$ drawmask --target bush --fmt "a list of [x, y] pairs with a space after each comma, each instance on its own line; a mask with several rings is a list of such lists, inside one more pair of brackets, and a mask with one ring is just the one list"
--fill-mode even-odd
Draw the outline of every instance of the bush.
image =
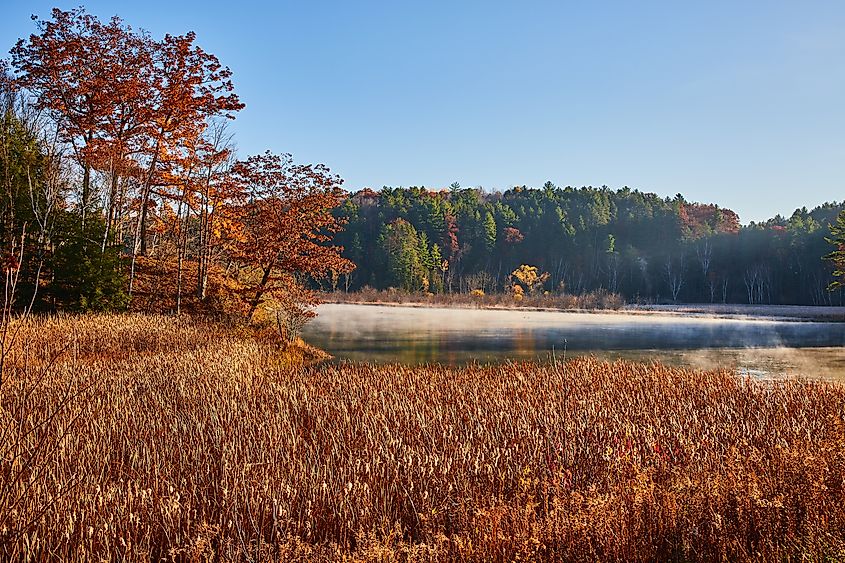
[[83, 227], [80, 215], [67, 212], [61, 220], [63, 224], [59, 231], [60, 235], [52, 261], [54, 280], [48, 290], [55, 307], [78, 312], [118, 310], [127, 308], [129, 300], [125, 290], [127, 283], [119, 248], [107, 247], [104, 251], [101, 245], [105, 231], [104, 221], [95, 214], [89, 214]]

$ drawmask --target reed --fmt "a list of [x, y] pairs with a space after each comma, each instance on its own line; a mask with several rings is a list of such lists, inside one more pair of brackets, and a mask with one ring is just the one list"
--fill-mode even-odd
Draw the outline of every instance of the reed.
[[618, 310], [626, 304], [620, 295], [601, 290], [587, 292], [582, 294], [540, 293], [516, 296], [510, 292], [488, 293], [477, 291], [462, 293], [415, 293], [397, 289], [378, 290], [366, 287], [354, 292], [327, 292], [320, 295], [322, 301], [334, 303], [406, 304], [442, 307], [491, 308], [516, 308], [570, 310]]
[[7, 368], [0, 415], [0, 551], [3, 559], [120, 560], [400, 560], [404, 561], [577, 560], [636, 561], [842, 560], [845, 550], [845, 386], [803, 381], [762, 382], [739, 378], [727, 371], [700, 372], [657, 365], [580, 359], [563, 364], [515, 363], [467, 367], [347, 364], [292, 367], [277, 348], [251, 336], [213, 325], [153, 315], [38, 318], [23, 321]]

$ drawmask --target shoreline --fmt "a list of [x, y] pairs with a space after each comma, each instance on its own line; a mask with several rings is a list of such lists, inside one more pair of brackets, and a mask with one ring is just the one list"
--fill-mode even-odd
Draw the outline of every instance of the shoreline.
[[654, 316], [698, 317], [732, 319], [767, 320], [790, 322], [814, 322], [845, 323], [845, 307], [789, 305], [704, 304], [650, 305], [626, 305], [619, 309], [605, 308], [584, 309], [507, 305], [487, 305], [480, 303], [471, 304], [465, 303], [444, 304], [421, 301], [398, 302], [394, 301], [358, 301], [334, 299], [329, 298], [322, 300], [323, 304], [359, 305], [372, 306], [419, 308], [516, 311], [554, 312], [586, 314], [608, 314]]

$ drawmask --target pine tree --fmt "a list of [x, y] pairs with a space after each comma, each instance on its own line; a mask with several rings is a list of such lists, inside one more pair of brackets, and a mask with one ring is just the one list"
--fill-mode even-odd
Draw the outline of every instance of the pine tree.
[[830, 225], [831, 237], [826, 238], [827, 242], [835, 246], [836, 250], [825, 256], [825, 259], [831, 261], [834, 265], [834, 270], [833, 275], [835, 279], [828, 288], [830, 291], [839, 290], [845, 287], [845, 209], [838, 214], [835, 224]]
[[84, 225], [80, 213], [66, 213], [62, 219], [60, 228], [57, 236], [58, 242], [52, 262], [54, 279], [48, 291], [59, 308], [78, 312], [115, 310], [124, 309], [130, 300], [125, 292], [126, 282], [123, 265], [118, 247], [109, 247], [102, 251], [99, 243], [104, 235], [105, 224], [100, 214], [89, 214]]
[[494, 250], [496, 242], [497, 226], [492, 212], [488, 211], [485, 217], [484, 222], [485, 245], [488, 253], [490, 253]]

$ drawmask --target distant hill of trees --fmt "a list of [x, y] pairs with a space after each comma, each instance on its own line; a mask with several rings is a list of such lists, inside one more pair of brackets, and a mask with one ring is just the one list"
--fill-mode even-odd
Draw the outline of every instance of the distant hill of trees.
[[344, 255], [358, 266], [354, 272], [332, 279], [334, 289], [356, 290], [366, 286], [425, 292], [505, 291], [511, 285], [511, 273], [525, 263], [547, 273], [544, 291], [577, 294], [598, 290], [618, 293], [631, 302], [711, 302], [832, 305], [843, 304], [842, 292], [829, 292], [834, 266], [822, 258], [831, 252], [829, 227], [845, 209], [845, 203], [830, 202], [813, 209], [799, 208], [789, 217], [777, 216], [765, 222], [743, 225], [735, 212], [717, 205], [688, 202], [680, 193], [671, 199], [629, 188], [558, 187], [548, 181], [542, 188], [517, 187], [503, 192], [486, 192], [453, 184], [449, 190], [432, 191], [424, 188], [384, 188], [378, 193], [367, 188], [351, 195], [336, 212], [346, 221], [345, 231], [337, 235], [336, 242], [344, 246]]

